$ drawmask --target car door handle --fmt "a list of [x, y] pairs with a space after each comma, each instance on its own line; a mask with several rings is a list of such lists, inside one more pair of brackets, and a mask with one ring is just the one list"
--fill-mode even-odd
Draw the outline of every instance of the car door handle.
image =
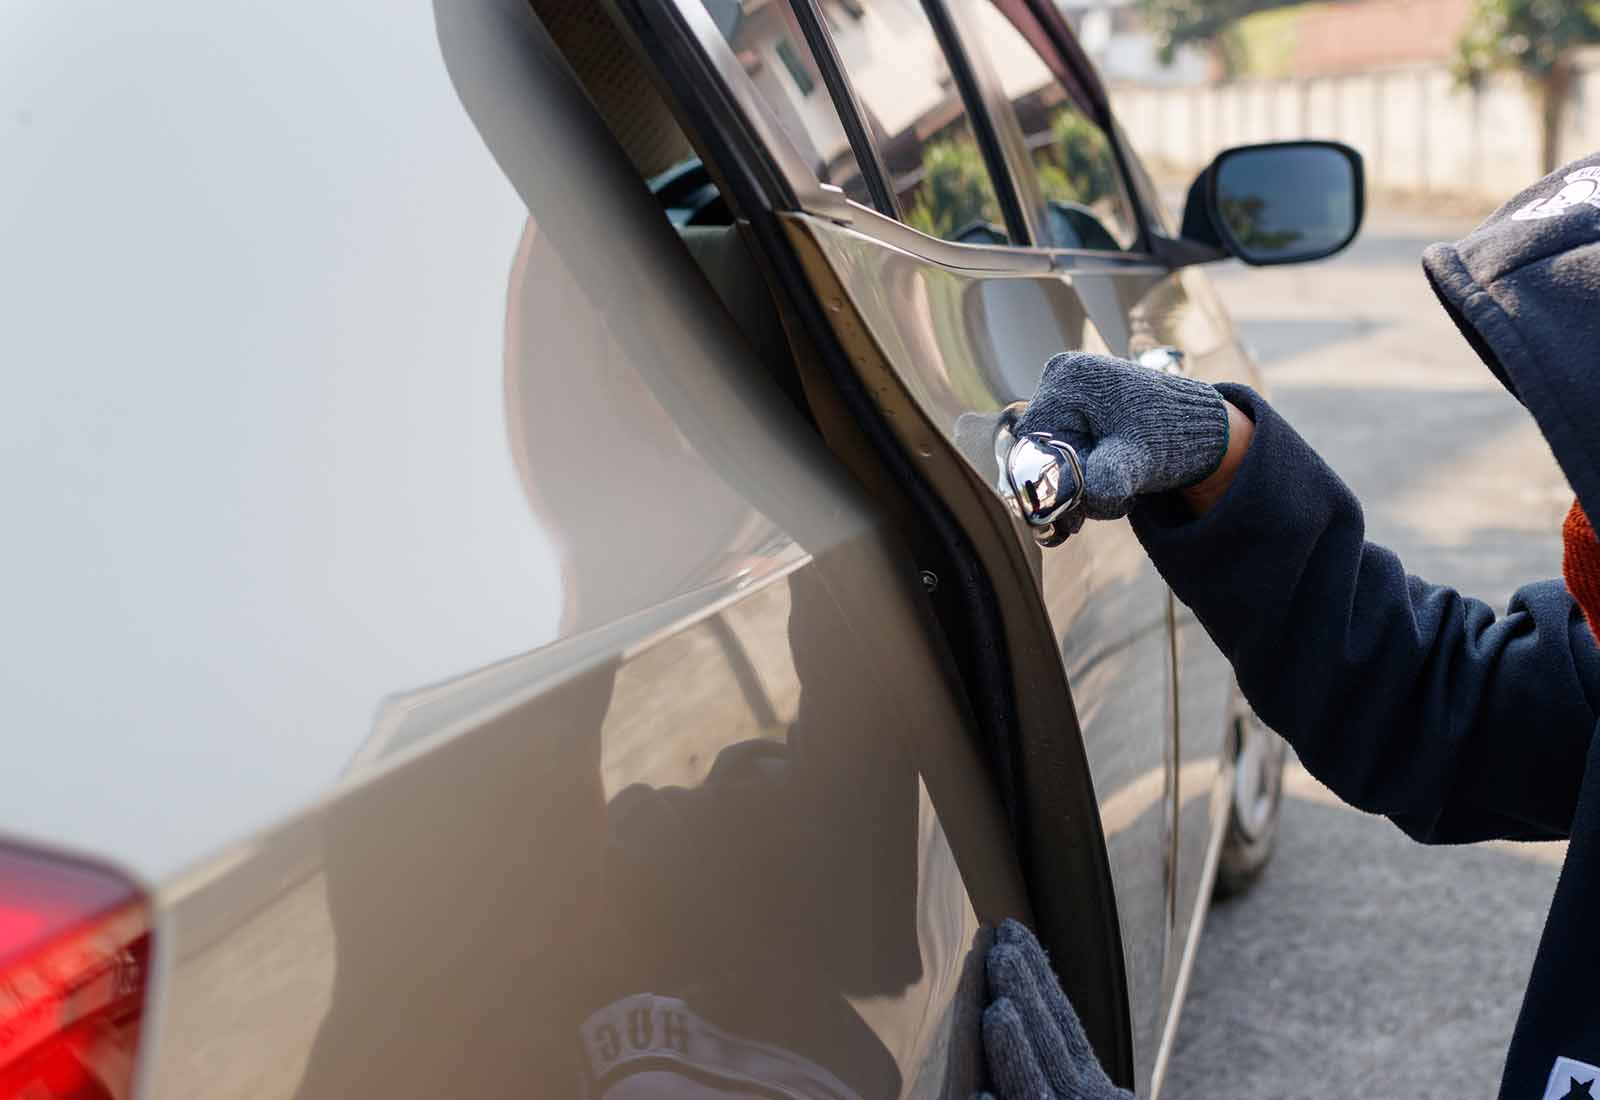
[[1059, 545], [1076, 530], [1079, 525], [1068, 515], [1081, 504], [1084, 494], [1084, 481], [1080, 460], [1072, 445], [1041, 431], [1016, 438], [1010, 445], [1005, 457], [1005, 476], [1018, 511], [1040, 545], [1047, 547]]
[[1182, 350], [1169, 346], [1157, 346], [1149, 349], [1139, 354], [1136, 361], [1141, 365], [1167, 374], [1181, 375], [1186, 373], [1185, 355]]

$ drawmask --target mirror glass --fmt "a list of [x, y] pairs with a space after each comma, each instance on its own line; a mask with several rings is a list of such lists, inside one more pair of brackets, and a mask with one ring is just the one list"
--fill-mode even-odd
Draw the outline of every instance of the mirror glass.
[[1280, 263], [1315, 258], [1346, 245], [1357, 228], [1358, 208], [1356, 166], [1339, 148], [1317, 145], [1284, 145], [1243, 149], [1224, 153], [1218, 160], [1215, 179], [1215, 216], [1231, 252], [1250, 263]]

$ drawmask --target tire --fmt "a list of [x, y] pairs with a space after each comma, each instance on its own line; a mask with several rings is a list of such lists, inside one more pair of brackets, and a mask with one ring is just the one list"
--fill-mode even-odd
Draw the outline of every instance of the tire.
[[1257, 881], [1274, 852], [1281, 814], [1283, 791], [1283, 774], [1288, 755], [1287, 743], [1258, 719], [1249, 708], [1241, 705], [1232, 733], [1234, 767], [1228, 821], [1216, 872], [1214, 897], [1227, 898], [1241, 894]]

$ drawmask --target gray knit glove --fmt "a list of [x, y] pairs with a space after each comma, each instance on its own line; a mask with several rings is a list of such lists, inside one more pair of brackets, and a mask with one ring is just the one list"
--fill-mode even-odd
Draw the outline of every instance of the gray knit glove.
[[1109, 1079], [1092, 1050], [1078, 1018], [1054, 974], [1039, 942], [1025, 926], [1012, 919], [1001, 924], [987, 960], [988, 981], [993, 999], [983, 1016], [983, 1041], [992, 1082], [1000, 1100], [1133, 1100], [1133, 1093], [1117, 1088]]
[[1116, 519], [1128, 514], [1136, 496], [1186, 487], [1202, 480], [1216, 470], [1228, 448], [1229, 422], [1225, 402], [1211, 385], [1114, 358], [1083, 353], [1061, 353], [1047, 361], [1040, 387], [1015, 426], [1016, 435], [1042, 431], [1065, 441], [1077, 451], [1084, 467], [1085, 495], [1081, 514], [1094, 519]]

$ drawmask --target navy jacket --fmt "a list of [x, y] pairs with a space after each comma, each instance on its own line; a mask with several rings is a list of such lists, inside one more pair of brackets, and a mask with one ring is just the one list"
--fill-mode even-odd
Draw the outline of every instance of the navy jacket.
[[[1562, 581], [1524, 586], [1499, 619], [1487, 605], [1407, 575], [1395, 554], [1365, 541], [1362, 510], [1351, 492], [1282, 418], [1248, 387], [1222, 386], [1223, 395], [1253, 417], [1256, 433], [1232, 488], [1211, 513], [1192, 520], [1171, 501], [1153, 497], [1134, 510], [1134, 530], [1180, 600], [1190, 607], [1233, 664], [1242, 689], [1263, 720], [1291, 741], [1309, 771], [1355, 807], [1385, 815], [1423, 843], [1571, 838], [1511, 1045], [1499, 1096], [1504, 1100], [1567, 1096], [1570, 1076], [1591, 1081], [1600, 1062], [1600, 756], [1595, 735], [1600, 709], [1600, 649]], [[1536, 419], [1590, 518], [1600, 516], [1600, 279], [1600, 155], [1571, 165], [1509, 203], [1463, 243], [1431, 249], [1424, 261], [1430, 278], [1463, 333]]]

